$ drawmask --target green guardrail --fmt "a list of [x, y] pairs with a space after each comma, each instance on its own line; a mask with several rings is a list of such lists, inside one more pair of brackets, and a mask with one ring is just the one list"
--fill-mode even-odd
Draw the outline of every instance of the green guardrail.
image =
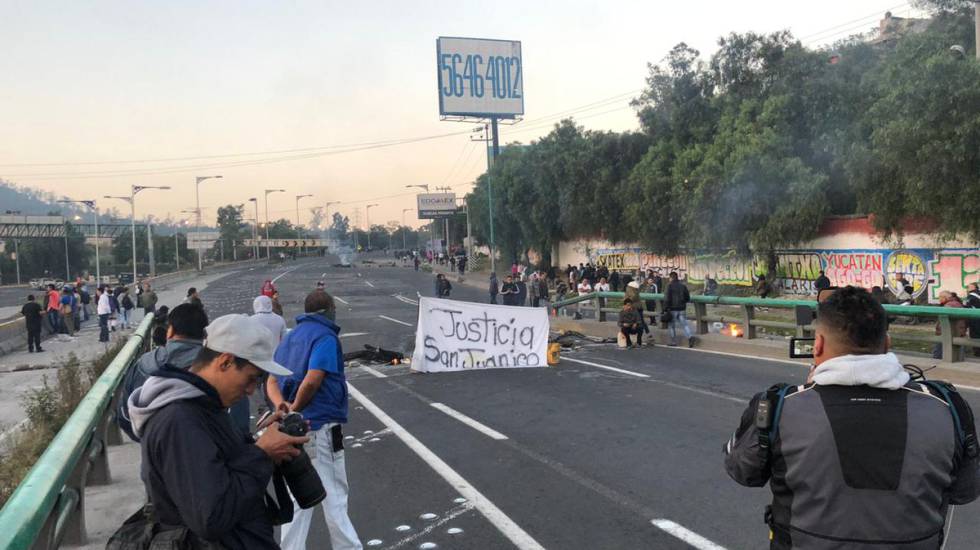
[[114, 422], [113, 415], [119, 395], [119, 386], [127, 368], [146, 348], [153, 317], [147, 316], [104, 372], [95, 382], [64, 425], [0, 511], [0, 550], [55, 549], [63, 542], [82, 545], [85, 541], [84, 498], [85, 486], [91, 484], [107, 484], [110, 480], [107, 456], [107, 445], [121, 443], [120, 431]]
[[[802, 307], [814, 312], [818, 303], [814, 299], [808, 300], [765, 299], [750, 297], [710, 296], [696, 295], [691, 297], [697, 334], [709, 333], [708, 326], [711, 322], [733, 323], [742, 325], [745, 339], [756, 339], [756, 328], [763, 327], [794, 330], [798, 336], [805, 336], [813, 332], [812, 316], [798, 315], [795, 322], [789, 322], [755, 319], [756, 308], [785, 309], [797, 310]], [[884, 304], [884, 309], [889, 315], [917, 318], [928, 318], [938, 321], [940, 328], [940, 335], [892, 334], [892, 339], [917, 342], [938, 343], [942, 345], [942, 356], [952, 362], [959, 362], [962, 358], [961, 348], [980, 347], [980, 340], [953, 336], [953, 320], [969, 320], [980, 319], [980, 309], [958, 308], [949, 308], [937, 306], [907, 306]], [[605, 299], [624, 299], [625, 292], [593, 292], [554, 302], [550, 306], [555, 312], [588, 302], [595, 319], [601, 322], [606, 321], [606, 314], [618, 312], [619, 308], [605, 308]], [[708, 305], [740, 306], [740, 314], [736, 318], [708, 314]], [[656, 310], [643, 312], [647, 315], [656, 315], [663, 312], [664, 293], [639, 293], [642, 300], [656, 302]]]

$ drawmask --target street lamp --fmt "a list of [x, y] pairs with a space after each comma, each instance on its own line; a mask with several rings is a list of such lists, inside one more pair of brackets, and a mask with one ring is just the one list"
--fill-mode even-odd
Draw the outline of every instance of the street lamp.
[[405, 219], [405, 213], [409, 211], [413, 211], [416, 209], [408, 208], [402, 210], [403, 222], [402, 226], [403, 236], [403, 249], [407, 249], [407, 225]]
[[371, 249], [371, 231], [370, 220], [369, 216], [370, 208], [378, 206], [378, 204], [370, 204], [365, 207], [366, 214], [367, 236], [367, 247], [370, 252]]
[[[300, 229], [301, 223], [299, 211], [299, 201], [303, 198], [312, 197], [312, 194], [304, 194], [295, 196], [296, 204], [296, 216], [297, 222], [296, 226], [297, 236], [300, 237], [302, 236]], [[301, 253], [305, 255], [305, 248], [304, 246]]]
[[129, 202], [131, 206], [131, 225], [132, 247], [133, 275], [133, 285], [137, 284], [137, 264], [136, 249], [135, 226], [135, 195], [143, 190], [150, 189], [154, 189], [167, 190], [172, 189], [168, 186], [145, 186], [131, 185], [131, 194], [129, 197], [123, 196], [104, 196], [104, 198], [118, 199]]
[[268, 196], [270, 193], [281, 192], [285, 192], [285, 189], [264, 189], [265, 197], [265, 205], [266, 227], [267, 253], [267, 258], [271, 259], [271, 243], [268, 242], [269, 238], [269, 229], [270, 223], [268, 209]]
[[[60, 203], [79, 203], [85, 205], [93, 210], [94, 218], [95, 240], [96, 264], [96, 284], [97, 286], [101, 284], [100, 258], [99, 231], [99, 215], [96, 200], [59, 200]], [[19, 271], [18, 273], [18, 284], [19, 282]]]
[[[196, 219], [195, 234], [199, 234], [201, 223], [200, 205], [199, 196], [199, 187], [200, 183], [208, 179], [219, 179], [224, 177], [221, 175], [215, 175], [211, 176], [199, 176], [195, 178], [196, 211]], [[202, 252], [202, 248], [197, 248], [198, 270], [203, 271]], [[199, 235], [197, 239], [199, 242]]]
[[254, 250], [254, 258], [256, 261], [259, 257], [258, 232], [258, 212], [257, 197], [252, 197], [247, 200], [254, 203], [255, 215], [253, 230]]

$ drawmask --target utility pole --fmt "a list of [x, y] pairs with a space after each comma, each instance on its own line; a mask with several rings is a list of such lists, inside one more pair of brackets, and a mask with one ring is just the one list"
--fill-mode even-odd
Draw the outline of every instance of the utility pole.
[[[195, 193], [196, 195], [196, 220], [195, 233], [200, 233], [201, 217], [199, 195], [199, 187], [200, 183], [208, 179], [218, 179], [224, 177], [220, 175], [215, 175], [213, 176], [200, 176], [196, 177]], [[198, 266], [198, 271], [203, 271], [202, 248], [197, 248]], [[198, 237], [198, 246], [200, 246], [199, 241]]]
[[976, 56], [977, 60], [980, 60], [980, 0], [974, 0], [975, 14], [975, 48]]
[[[133, 273], [133, 283], [135, 286], [138, 282], [137, 273], [137, 256], [136, 247], [135, 224], [135, 195], [143, 190], [150, 189], [154, 189], [167, 190], [172, 189], [168, 186], [145, 186], [131, 185], [131, 195], [127, 197], [125, 196], [104, 196], [104, 198], [110, 198], [128, 201], [131, 206], [131, 239], [132, 251]], [[66, 241], [66, 258], [67, 256], [67, 239]]]
[[[303, 238], [300, 227], [301, 225], [300, 215], [299, 208], [299, 203], [300, 199], [307, 197], [312, 197], [312, 194], [305, 194], [301, 195], [296, 195], [296, 229], [298, 238]], [[301, 250], [301, 254], [305, 255], [305, 245]]]
[[146, 225], [147, 233], [148, 254], [150, 275], [152, 277], [156, 277], [155, 266], [155, 262], [152, 237], [152, 223], [151, 225], [152, 216], [148, 216]]
[[416, 210], [411, 208], [402, 210], [403, 222], [402, 226], [403, 236], [403, 248], [407, 250], [407, 229], [408, 227], [405, 220], [405, 212]]
[[254, 255], [253, 259], [259, 259], [260, 251], [258, 243], [258, 210], [257, 199], [256, 197], [248, 198], [249, 202], [254, 202], [255, 215], [253, 227], [253, 231], [254, 251]]
[[270, 193], [281, 192], [285, 192], [285, 189], [264, 189], [265, 195], [265, 206], [266, 228], [267, 252], [267, 259], [271, 259], [271, 243], [268, 242], [269, 238], [269, 229], [270, 223], [269, 219], [268, 202], [268, 196]]

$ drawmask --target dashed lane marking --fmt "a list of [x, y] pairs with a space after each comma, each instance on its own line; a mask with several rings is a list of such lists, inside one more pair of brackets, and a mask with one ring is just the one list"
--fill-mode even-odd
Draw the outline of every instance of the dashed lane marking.
[[563, 357], [562, 360], [565, 360], [611, 371], [629, 375], [641, 378], [649, 378], [649, 375], [605, 365], [588, 361], [567, 357]]
[[365, 284], [372, 288], [376, 288], [374, 284], [369, 281], [365, 281]]
[[520, 527], [492, 502], [481, 493], [470, 483], [416, 438], [352, 385], [348, 384], [351, 395], [383, 424], [390, 429], [416, 454], [464, 497], [468, 499], [478, 511], [520, 550], [544, 550], [544, 547]]
[[281, 273], [271, 280], [272, 283], [274, 283], [284, 276], [304, 266], [298, 265]]
[[402, 325], [411, 327], [415, 326], [410, 323], [409, 323], [396, 319], [383, 315], [378, 315], [378, 317], [389, 321], [397, 323]]
[[469, 426], [495, 440], [508, 440], [507, 436], [481, 423], [480, 422], [441, 403], [430, 403], [431, 406]]
[[352, 332], [350, 333], [346, 333], [339, 335], [339, 338], [343, 339], [344, 338], [348, 338], [352, 337], [366, 335], [371, 333], [365, 332]]
[[409, 304], [418, 306], [417, 305], [420, 303], [416, 300], [414, 300], [406, 297], [399, 294], [394, 294], [391, 296], [400, 301]]
[[377, 378], [387, 378], [387, 375], [367, 366], [366, 366], [361, 367], [361, 368]]
[[669, 534], [685, 542], [691, 546], [699, 550], [725, 550], [725, 548], [682, 526], [670, 520], [664, 519], [655, 519], [650, 522], [655, 526]]
[[349, 306], [350, 305], [349, 302], [348, 302], [341, 298], [336, 296], [334, 296], [334, 299], [339, 302]]

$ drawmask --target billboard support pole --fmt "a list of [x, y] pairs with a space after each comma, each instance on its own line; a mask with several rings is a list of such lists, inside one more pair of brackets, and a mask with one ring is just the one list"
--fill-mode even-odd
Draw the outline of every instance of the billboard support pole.
[[493, 199], [492, 184], [492, 168], [495, 159], [499, 152], [498, 127], [498, 120], [496, 116], [490, 116], [490, 127], [492, 138], [492, 150], [488, 152], [488, 170], [487, 174], [488, 190], [488, 200], [490, 247], [491, 273], [496, 271], [495, 265], [496, 255], [494, 231]]

